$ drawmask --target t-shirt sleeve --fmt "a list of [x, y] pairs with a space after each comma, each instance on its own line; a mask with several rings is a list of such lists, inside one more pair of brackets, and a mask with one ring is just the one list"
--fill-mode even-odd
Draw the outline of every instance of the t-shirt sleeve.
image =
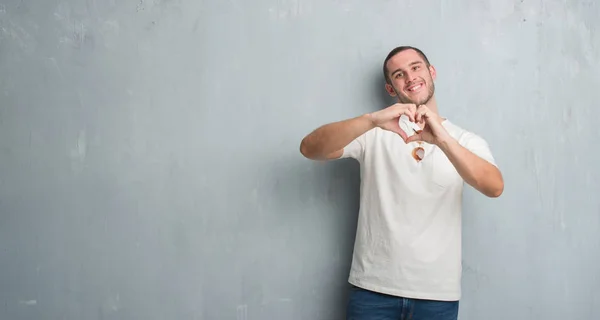
[[343, 149], [343, 153], [340, 159], [347, 158], [353, 158], [360, 161], [363, 157], [365, 149], [366, 132], [352, 141], [346, 146]]
[[465, 132], [461, 140], [463, 141], [462, 145], [467, 149], [481, 158], [487, 161], [493, 165], [497, 167], [497, 165], [492, 153], [487, 142], [481, 137], [475, 134], [470, 132]]

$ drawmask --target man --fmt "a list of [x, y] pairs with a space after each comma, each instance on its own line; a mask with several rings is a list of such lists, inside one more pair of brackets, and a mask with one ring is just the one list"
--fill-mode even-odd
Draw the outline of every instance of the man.
[[[461, 292], [461, 201], [464, 182], [488, 197], [499, 197], [503, 191], [503, 179], [486, 141], [474, 133], [465, 130], [439, 115], [434, 86], [436, 71], [423, 52], [413, 47], [405, 46], [393, 49], [384, 61], [383, 68], [387, 92], [399, 101], [395, 105], [350, 119], [321, 126], [302, 140], [300, 150], [305, 157], [315, 160], [353, 158], [359, 161], [361, 168], [361, 188], [359, 218], [349, 282], [353, 285], [347, 307], [347, 319], [360, 320], [377, 319], [456, 320]], [[402, 129], [398, 122], [402, 116], [417, 125], [414, 130]], [[417, 147], [422, 147], [421, 158], [412, 155]]]

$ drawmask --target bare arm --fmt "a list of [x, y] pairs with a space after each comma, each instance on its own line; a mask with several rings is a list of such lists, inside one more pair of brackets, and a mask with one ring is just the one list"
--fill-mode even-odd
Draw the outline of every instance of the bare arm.
[[441, 124], [442, 120], [436, 113], [431, 111], [427, 106], [419, 106], [416, 113], [415, 118], [417, 122], [425, 122], [426, 124], [423, 130], [407, 139], [408, 142], [417, 141], [424, 141], [438, 146], [446, 155], [464, 181], [483, 194], [489, 197], [499, 197], [503, 192], [504, 184], [502, 175], [498, 168], [475, 153], [464, 147], [455, 139], [449, 135], [445, 128]]
[[504, 184], [502, 175], [498, 168], [482, 158], [478, 156], [459, 144], [456, 140], [450, 138], [442, 141], [437, 144], [454, 166], [464, 181], [488, 197], [499, 197], [503, 192]]
[[370, 119], [370, 115], [363, 115], [358, 117], [324, 125], [318, 128], [306, 136], [302, 141], [300, 145], [300, 151], [306, 158], [314, 160], [321, 160], [336, 159], [342, 156], [343, 148], [362, 134], [375, 127], [374, 123]]
[[404, 114], [414, 121], [414, 113], [417, 107], [413, 104], [405, 104], [397, 103], [393, 105], [378, 111], [342, 121], [327, 124], [320, 127], [312, 132], [303, 139], [300, 146], [300, 152], [307, 158], [315, 160], [322, 160], [335, 159], [342, 156], [344, 147], [364, 133], [376, 127], [396, 133], [401, 136], [405, 142], [408, 136], [400, 127], [398, 122], [400, 117]]

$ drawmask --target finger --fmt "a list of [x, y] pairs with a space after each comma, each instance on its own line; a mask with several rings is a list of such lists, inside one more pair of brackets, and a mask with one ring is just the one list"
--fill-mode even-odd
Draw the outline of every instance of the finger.
[[400, 113], [399, 114], [398, 117], [402, 117], [402, 115], [406, 115], [407, 118], [412, 122], [416, 121], [414, 117], [416, 109], [411, 110], [411, 106], [409, 105], [398, 105], [399, 109], [396, 111]]
[[421, 121], [421, 110], [420, 112], [421, 106], [419, 106], [416, 108], [415, 115], [415, 121], [416, 123], [420, 123]]
[[400, 128], [398, 128], [397, 134], [399, 134], [401, 138], [402, 138], [404, 142], [407, 142], [408, 136], [406, 132]]
[[406, 110], [402, 113], [404, 114], [408, 117], [411, 122], [415, 122], [415, 112], [413, 112], [410, 110]]
[[429, 112], [424, 113], [422, 117], [423, 117], [423, 121], [425, 125], [431, 129], [432, 125], [434, 127], [438, 127], [438, 123], [434, 115], [431, 111], [427, 111]]
[[407, 133], [406, 132], [402, 127], [400, 124], [401, 120], [400, 121], [396, 123], [392, 123], [388, 130], [397, 134], [404, 140], [408, 137]]
[[405, 141], [407, 143], [418, 141], [422, 141], [422, 137], [420, 133], [417, 133], [407, 138]]
[[410, 114], [409, 118], [411, 118], [411, 121], [414, 122], [416, 121], [415, 116], [415, 115], [417, 111], [417, 107], [414, 105], [412, 104], [408, 106], [407, 110]]
[[425, 115], [427, 111], [423, 109], [418, 109], [416, 115], [416, 119], [417, 123], [423, 123], [424, 119], [424, 115]]
[[427, 120], [433, 119], [432, 116], [434, 115], [431, 111], [427, 106], [423, 105], [423, 106], [420, 110], [422, 114], [421, 117], [423, 122], [427, 122]]
[[406, 115], [408, 119], [412, 122], [416, 121], [415, 120], [414, 116], [416, 111], [416, 107], [414, 105], [398, 104], [398, 110], [396, 110], [400, 113], [399, 116]]

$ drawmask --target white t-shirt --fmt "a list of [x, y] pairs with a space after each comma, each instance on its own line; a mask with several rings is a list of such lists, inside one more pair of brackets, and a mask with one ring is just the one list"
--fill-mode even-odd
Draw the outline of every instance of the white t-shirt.
[[[434, 300], [457, 301], [461, 295], [461, 221], [463, 180], [445, 154], [436, 146], [424, 143], [425, 158], [419, 163], [412, 156], [412, 150], [419, 145], [415, 142], [407, 144], [397, 134], [375, 127], [345, 146], [342, 158], [353, 158], [359, 161], [361, 169], [360, 206], [357, 230], [349, 281], [353, 285], [374, 291], [403, 297]], [[442, 124], [449, 133], [461, 145], [494, 165], [495, 161], [485, 140], [473, 133], [466, 131], [446, 119]]]

